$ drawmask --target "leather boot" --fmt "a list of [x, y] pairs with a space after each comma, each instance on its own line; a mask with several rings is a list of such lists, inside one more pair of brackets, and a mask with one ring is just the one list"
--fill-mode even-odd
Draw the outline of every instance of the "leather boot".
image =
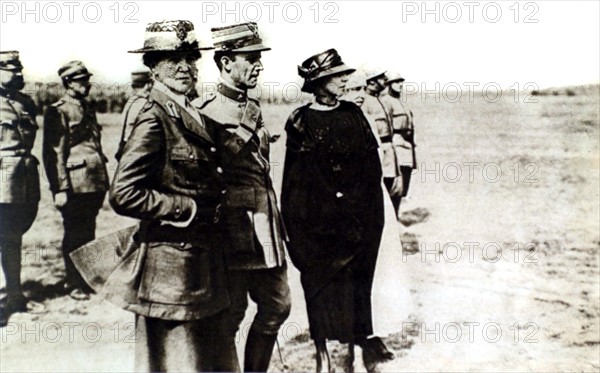
[[270, 335], [259, 333], [253, 330], [250, 330], [245, 347], [244, 372], [267, 372], [270, 362], [273, 350], [277, 337], [277, 335]]

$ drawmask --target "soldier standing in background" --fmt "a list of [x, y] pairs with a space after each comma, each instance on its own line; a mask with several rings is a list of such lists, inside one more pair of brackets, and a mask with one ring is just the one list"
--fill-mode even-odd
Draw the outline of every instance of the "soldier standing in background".
[[118, 149], [115, 158], [119, 160], [126, 142], [130, 134], [138, 114], [139, 114], [147, 100], [152, 86], [152, 81], [150, 71], [138, 71], [131, 73], [131, 86], [134, 92], [125, 104], [122, 114], [122, 131]]
[[96, 218], [108, 188], [109, 182], [105, 164], [108, 160], [102, 151], [101, 140], [101, 128], [97, 120], [95, 110], [86, 99], [90, 90], [90, 73], [81, 61], [71, 61], [59, 69], [58, 73], [66, 90], [66, 94], [46, 110], [44, 121], [43, 159], [55, 205], [61, 213], [63, 219], [64, 233], [62, 244], [62, 251], [65, 263], [66, 274], [65, 289], [74, 300], [88, 300], [90, 290], [76, 270], [69, 255], [73, 250], [95, 238]]
[[399, 208], [402, 191], [402, 178], [399, 171], [398, 162], [392, 141], [393, 132], [391, 116], [383, 102], [380, 96], [386, 87], [387, 78], [384, 71], [369, 74], [367, 77], [366, 97], [362, 109], [375, 122], [381, 143], [381, 149], [383, 153], [382, 162], [384, 184], [390, 196], [396, 212], [397, 217]]
[[11, 313], [43, 310], [43, 305], [30, 301], [23, 295], [21, 287], [21, 254], [22, 236], [32, 225], [36, 216], [40, 197], [38, 167], [38, 161], [31, 153], [38, 127], [36, 123], [36, 108], [32, 98], [20, 92], [24, 87], [23, 70], [18, 51], [1, 51], [0, 56], [0, 162], [1, 185], [0, 190], [0, 251], [2, 268], [6, 282], [6, 297], [3, 302], [0, 318], [0, 327], [5, 326]]
[[270, 175], [269, 155], [271, 139], [263, 121], [258, 101], [248, 97], [247, 90], [256, 87], [258, 76], [263, 69], [261, 62], [261, 51], [271, 50], [263, 45], [255, 22], [212, 29], [213, 43], [216, 49], [214, 59], [221, 73], [216, 93], [194, 102], [203, 113], [220, 124], [223, 169], [227, 186], [223, 222], [227, 239], [225, 253], [229, 276], [229, 291], [232, 305], [228, 315], [225, 332], [229, 334], [229, 344], [233, 342], [248, 305], [248, 295], [257, 303], [258, 311], [252, 323], [246, 343], [244, 358], [244, 372], [265, 372], [268, 368], [279, 329], [290, 313], [291, 303], [283, 241], [286, 239]]
[[402, 91], [404, 79], [400, 74], [395, 73], [389, 76], [387, 83], [388, 87], [387, 94], [382, 99], [392, 119], [393, 135], [392, 139], [402, 179], [402, 187], [401, 198], [407, 196], [411, 177], [413, 170], [417, 168], [415, 150], [413, 116], [412, 111], [408, 110], [403, 102]]

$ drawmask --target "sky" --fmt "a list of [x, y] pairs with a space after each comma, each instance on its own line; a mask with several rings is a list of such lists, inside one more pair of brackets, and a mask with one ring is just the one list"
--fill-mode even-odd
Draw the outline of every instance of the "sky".
[[[163, 20], [186, 19], [193, 22], [202, 44], [210, 44], [210, 28], [248, 21], [257, 21], [263, 40], [273, 49], [263, 54], [262, 82], [280, 87], [301, 81], [297, 74], [297, 65], [310, 56], [330, 48], [336, 48], [346, 64], [367, 70], [379, 69], [399, 72], [409, 81], [429, 90], [436, 87], [497, 84], [504, 88], [521, 87], [530, 83], [540, 88], [578, 84], [599, 83], [600, 76], [600, 1], [294, 1], [110, 1], [2, 1], [0, 5], [0, 50], [20, 50], [26, 79], [58, 81], [56, 72], [62, 64], [75, 59], [83, 61], [98, 81], [121, 84], [128, 81], [130, 72], [142, 67], [140, 55], [126, 53], [142, 46], [146, 23]], [[218, 71], [208, 51], [199, 62], [201, 80], [215, 81]]]

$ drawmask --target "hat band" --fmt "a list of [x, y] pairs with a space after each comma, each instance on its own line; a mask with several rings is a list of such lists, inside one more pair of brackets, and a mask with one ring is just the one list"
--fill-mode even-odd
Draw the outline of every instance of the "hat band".
[[252, 36], [248, 38], [242, 38], [231, 41], [223, 42], [219, 43], [214, 41], [214, 43], [216, 50], [226, 51], [233, 50], [254, 45], [258, 45], [262, 44], [262, 39]]
[[185, 44], [194, 45], [196, 42], [197, 44], [194, 32], [188, 32], [184, 39], [179, 38], [175, 32], [156, 32], [150, 31], [146, 32], [144, 45], [144, 49], [162, 51], [184, 49], [182, 48]]

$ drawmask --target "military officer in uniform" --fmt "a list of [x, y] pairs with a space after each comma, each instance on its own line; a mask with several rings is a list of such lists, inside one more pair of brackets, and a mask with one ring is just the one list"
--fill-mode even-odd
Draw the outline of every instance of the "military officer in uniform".
[[367, 75], [366, 79], [367, 83], [365, 100], [362, 109], [375, 123], [378, 131], [378, 135], [381, 142], [383, 177], [384, 184], [390, 196], [395, 209], [397, 217], [402, 191], [402, 178], [399, 171], [398, 162], [392, 141], [393, 130], [391, 117], [381, 95], [386, 87], [387, 78], [384, 71], [378, 71]]
[[214, 59], [220, 71], [220, 76], [217, 91], [194, 102], [204, 114], [220, 124], [223, 169], [227, 187], [223, 217], [223, 222], [227, 239], [225, 252], [229, 276], [229, 290], [232, 304], [226, 329], [232, 342], [246, 311], [248, 294], [257, 305], [258, 311], [252, 323], [246, 343], [244, 357], [244, 371], [263, 372], [267, 371], [279, 328], [289, 315], [291, 304], [284, 245], [286, 237], [270, 175], [269, 155], [271, 139], [263, 121], [258, 101], [248, 97], [248, 90], [256, 86], [258, 77], [263, 68], [261, 61], [261, 52], [271, 49], [263, 45], [255, 22], [211, 29], [215, 50]]
[[86, 99], [90, 90], [90, 73], [81, 61], [72, 61], [59, 68], [58, 72], [67, 93], [58, 101], [47, 108], [44, 118], [43, 160], [55, 205], [62, 215], [64, 230], [62, 245], [62, 251], [65, 263], [66, 274], [65, 289], [74, 300], [89, 300], [89, 289], [76, 270], [69, 255], [73, 250], [95, 238], [96, 218], [104, 200], [109, 184], [106, 166], [107, 159], [102, 150], [101, 141], [101, 127], [98, 123], [93, 106]]
[[115, 158], [119, 160], [124, 146], [131, 132], [134, 123], [137, 117], [145, 103], [152, 87], [152, 81], [150, 71], [143, 70], [141, 71], [136, 71], [131, 73], [131, 86], [134, 92], [125, 104], [121, 117], [122, 129], [119, 145]]
[[[84, 277], [101, 296], [128, 311], [135, 313], [136, 326], [135, 371], [174, 371], [198, 372], [211, 371], [231, 371], [238, 368], [222, 362], [221, 357], [236, 353], [217, 349], [222, 347], [222, 314], [229, 305], [221, 235], [219, 226], [225, 189], [217, 142], [216, 123], [193, 108], [186, 96], [193, 84], [201, 48], [195, 36], [194, 26], [190, 21], [177, 20], [151, 23], [146, 27], [144, 47], [130, 53], [142, 53], [143, 62], [152, 72], [154, 84], [146, 103], [137, 117], [117, 168], [110, 192], [110, 204], [118, 214], [141, 220], [135, 228], [120, 231], [84, 246], [73, 253], [74, 261]], [[104, 252], [111, 252], [111, 240], [117, 243], [118, 264], [109, 254], [105, 261], [85, 259], [100, 249]]]
[[[399, 73], [392, 73], [386, 83], [388, 87], [387, 93], [382, 99], [385, 106], [391, 117], [393, 132], [392, 140], [394, 147], [402, 180], [402, 190], [400, 196], [402, 198], [407, 196], [411, 177], [413, 170], [417, 168], [416, 160], [414, 135], [413, 112], [407, 109], [402, 96], [402, 90], [404, 79]], [[398, 200], [398, 210], [400, 202]]]
[[38, 167], [38, 161], [31, 153], [38, 127], [36, 123], [36, 106], [30, 97], [20, 92], [24, 87], [23, 70], [18, 51], [0, 51], [0, 123], [1, 127], [0, 138], [0, 172], [1, 176], [0, 197], [0, 251], [2, 268], [6, 282], [6, 293], [0, 318], [0, 326], [4, 326], [12, 313], [26, 311], [33, 308], [41, 308], [41, 305], [27, 300], [22, 292], [20, 276], [21, 268], [21, 252], [22, 236], [31, 226], [36, 216], [40, 197]]

